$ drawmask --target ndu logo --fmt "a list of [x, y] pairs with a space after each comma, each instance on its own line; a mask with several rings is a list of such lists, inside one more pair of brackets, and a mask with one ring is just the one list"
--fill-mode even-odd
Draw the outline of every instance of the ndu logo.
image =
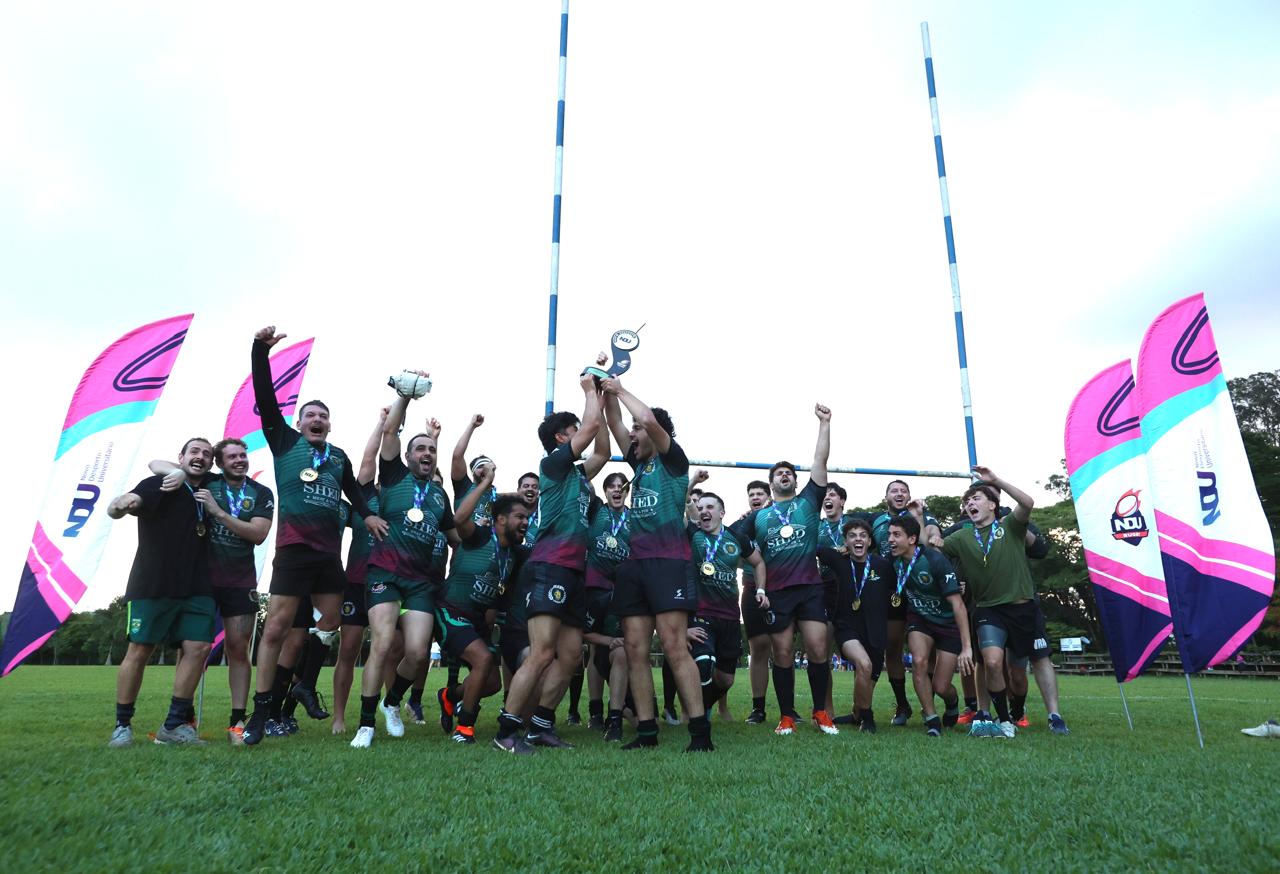
[[68, 526], [63, 533], [63, 537], [76, 537], [93, 513], [96, 503], [100, 496], [100, 489], [96, 486], [89, 483], [80, 483], [77, 488], [76, 495], [73, 499], [67, 518]]
[[1124, 493], [1117, 502], [1111, 520], [1114, 539], [1124, 541], [1132, 545], [1138, 545], [1150, 534], [1149, 529], [1140, 510], [1139, 490], [1129, 490]]

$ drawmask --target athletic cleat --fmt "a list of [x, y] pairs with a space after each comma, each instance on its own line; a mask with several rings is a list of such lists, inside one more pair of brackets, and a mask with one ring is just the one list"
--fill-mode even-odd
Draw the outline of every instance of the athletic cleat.
[[1029, 728], [1031, 724], [1029, 719], [1025, 714], [1014, 722], [1017, 727], [1022, 729]]
[[536, 733], [530, 731], [525, 738], [526, 742], [532, 746], [540, 746], [557, 749], [575, 749], [574, 745], [560, 738], [554, 729], [546, 729]]
[[692, 752], [713, 752], [715, 748], [709, 736], [692, 736], [684, 751], [687, 753]]
[[602, 731], [607, 727], [605, 720], [602, 716], [591, 715], [589, 718], [588, 725], [588, 730]]
[[261, 742], [265, 736], [265, 726], [267, 718], [265, 713], [253, 712], [245, 725], [243, 735], [243, 740], [246, 745], [255, 745]]
[[351, 748], [366, 749], [370, 747], [374, 739], [375, 729], [370, 726], [360, 726], [350, 744]]
[[942, 726], [949, 728], [955, 726], [958, 722], [959, 712], [957, 708], [947, 708], [942, 715]]
[[839, 729], [834, 723], [829, 714], [825, 711], [814, 711], [812, 717], [815, 725], [823, 733], [829, 735], [839, 735]]
[[514, 734], [507, 737], [495, 737], [492, 742], [494, 747], [502, 751], [516, 755], [533, 755], [536, 751], [519, 734]]
[[793, 716], [794, 723], [798, 726], [804, 724], [807, 720], [799, 714]]
[[744, 720], [745, 723], [754, 725], [763, 724], [766, 720], [766, 715], [764, 710], [753, 709]]
[[1001, 733], [997, 737], [1001, 736], [1007, 739], [1015, 738], [1017, 729], [1015, 724], [1011, 722], [1002, 722], [997, 724]]
[[133, 745], [133, 734], [131, 726], [123, 725], [116, 725], [112, 733], [111, 739], [108, 744], [109, 748], [126, 748]]
[[242, 721], [227, 729], [229, 743], [233, 746], [244, 746], [244, 726]]
[[1000, 737], [1004, 736], [999, 724], [989, 719], [975, 719], [971, 724], [969, 731], [969, 736], [983, 738]]
[[404, 725], [400, 715], [399, 706], [386, 706], [385, 701], [379, 704], [379, 709], [383, 715], [386, 729], [389, 736], [397, 738], [404, 736]]
[[775, 734], [784, 736], [793, 734], [796, 728], [796, 723], [794, 718], [790, 716], [783, 716], [775, 730]]
[[284, 727], [286, 736], [290, 736], [296, 734], [300, 729], [298, 721], [292, 716], [284, 716], [281, 720]]
[[184, 723], [173, 729], [168, 729], [162, 726], [155, 734], [154, 743], [162, 745], [204, 745], [208, 742], [199, 738], [194, 728], [190, 724]]
[[455, 729], [451, 737], [455, 743], [473, 745], [476, 743], [474, 735], [474, 727], [470, 726], [459, 725]]
[[859, 731], [874, 735], [877, 731], [877, 727], [873, 717], [863, 720], [859, 725]]
[[892, 726], [901, 727], [907, 725], [909, 719], [913, 714], [912, 708], [908, 707], [898, 707], [891, 721]]
[[837, 725], [859, 725], [860, 721], [858, 715], [853, 712], [833, 718], [833, 723]]
[[330, 718], [330, 714], [325, 708], [322, 700], [319, 691], [306, 687], [300, 683], [293, 686], [290, 693], [303, 707], [308, 716], [314, 720], [322, 720]]
[[577, 726], [582, 724], [581, 714], [576, 711], [570, 711], [566, 718], [566, 724], [572, 726]]
[[967, 707], [960, 713], [956, 721], [956, 725], [970, 725], [977, 714], [977, 711]]
[[[1058, 714], [1051, 714], [1049, 718], [1049, 726], [1052, 733], [1058, 735], [1068, 735], [1070, 732], [1063, 718]], [[1276, 734], [1280, 734], [1279, 730]]]
[[[1280, 738], [1280, 723], [1275, 720], [1269, 720], [1255, 727], [1240, 729], [1242, 733], [1248, 736], [1267, 738]], [[113, 734], [113, 741], [112, 746], [115, 746]]]
[[454, 726], [454, 717], [455, 705], [447, 698], [447, 692], [445, 688], [440, 688], [437, 693], [437, 699], [440, 709], [440, 723], [442, 730], [446, 733], [451, 733]]
[[926, 731], [926, 736], [932, 738], [936, 738], [941, 736], [941, 728], [935, 724], [931, 724]]
[[673, 709], [663, 707], [662, 718], [667, 724], [675, 726], [680, 724], [680, 719], [678, 713]]
[[603, 740], [607, 743], [621, 742], [623, 735], [623, 726], [621, 718], [608, 720], [604, 731]]
[[658, 747], [658, 740], [657, 735], [643, 736], [645, 735], [638, 735], [630, 742], [619, 748], [628, 751], [642, 749], [654, 748]]
[[279, 720], [268, 718], [265, 724], [264, 733], [265, 737], [287, 737], [290, 733], [283, 719]]
[[426, 724], [425, 716], [422, 703], [410, 701], [405, 705], [409, 710], [412, 716], [412, 719], [415, 725], [422, 725]]

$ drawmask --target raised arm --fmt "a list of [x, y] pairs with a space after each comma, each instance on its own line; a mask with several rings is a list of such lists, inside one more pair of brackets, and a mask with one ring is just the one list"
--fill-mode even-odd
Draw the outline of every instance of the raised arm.
[[1024, 523], [1029, 521], [1032, 508], [1034, 507], [1034, 499], [1022, 490], [998, 477], [990, 468], [983, 466], [974, 466], [971, 471], [983, 482], [994, 486], [1014, 500], [1016, 504], [1012, 511], [1015, 518]]
[[620, 454], [626, 456], [630, 443], [629, 431], [622, 419], [621, 407], [616, 394], [602, 391], [603, 407], [606, 423], [614, 442], [618, 446]]
[[476, 487], [470, 490], [462, 500], [454, 514], [455, 529], [460, 540], [466, 540], [472, 536], [476, 527], [473, 519], [475, 511], [481, 498], [486, 495], [496, 476], [496, 464], [486, 464], [481, 467], [481, 478]]
[[598, 427], [592, 446], [592, 452], [583, 463], [583, 471], [588, 480], [593, 479], [604, 467], [611, 457], [611, 446], [609, 436], [609, 429], [605, 427]]
[[830, 430], [831, 410], [821, 404], [815, 404], [815, 414], [819, 421], [819, 427], [811, 473], [811, 480], [821, 487], [825, 487], [828, 481], [827, 468], [830, 450]]
[[602, 389], [606, 394], [611, 393], [616, 394], [618, 401], [629, 411], [638, 426], [644, 429], [660, 455], [670, 451], [671, 438], [653, 414], [651, 408], [624, 388], [617, 377], [602, 381]]
[[287, 424], [281, 412], [275, 393], [269, 358], [270, 349], [287, 336], [284, 332], [277, 334], [275, 326], [271, 325], [263, 328], [256, 332], [251, 355], [251, 376], [255, 399], [264, 432], [270, 444], [274, 435], [280, 433]]
[[384, 428], [392, 406], [384, 406], [380, 411], [378, 423], [366, 443], [356, 475], [357, 483], [363, 486], [374, 481], [376, 474], [376, 464]]
[[398, 457], [401, 451], [400, 424], [404, 420], [410, 398], [406, 396], [401, 396], [389, 407], [389, 412], [381, 422], [380, 457], [386, 460], [392, 460]]
[[109, 518], [117, 520], [128, 514], [135, 514], [142, 507], [142, 498], [132, 491], [121, 495], [112, 500], [108, 506], [107, 510]]
[[589, 374], [584, 374], [580, 380], [580, 384], [583, 389], [585, 397], [584, 411], [578, 430], [570, 441], [573, 455], [576, 460], [593, 441], [602, 424], [600, 393], [595, 386], [595, 377]]
[[464, 480], [469, 478], [469, 473], [465, 457], [470, 441], [475, 429], [483, 425], [485, 420], [482, 414], [477, 413], [473, 415], [466, 426], [453, 450], [450, 473], [452, 481]]

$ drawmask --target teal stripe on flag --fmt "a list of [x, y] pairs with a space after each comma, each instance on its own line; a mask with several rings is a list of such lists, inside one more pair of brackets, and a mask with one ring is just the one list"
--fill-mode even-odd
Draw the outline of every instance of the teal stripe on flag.
[[259, 449], [265, 448], [267, 444], [263, 431], [260, 429], [244, 436], [244, 441], [247, 447], [247, 453], [251, 453]]
[[1225, 376], [1220, 375], [1208, 383], [1183, 392], [1165, 401], [1147, 413], [1142, 419], [1141, 425], [1144, 437], [1148, 446], [1153, 445], [1167, 433], [1187, 418], [1212, 404], [1220, 393], [1227, 391]]
[[1077, 496], [1081, 496], [1101, 477], [1116, 467], [1144, 453], [1146, 449], [1143, 439], [1133, 439], [1112, 448], [1096, 456], [1081, 466], [1070, 477], [1072, 493]]
[[65, 430], [61, 436], [55, 456], [55, 462], [84, 439], [96, 433], [118, 425], [142, 422], [150, 416], [156, 407], [156, 401], [139, 401], [119, 404], [89, 415]]

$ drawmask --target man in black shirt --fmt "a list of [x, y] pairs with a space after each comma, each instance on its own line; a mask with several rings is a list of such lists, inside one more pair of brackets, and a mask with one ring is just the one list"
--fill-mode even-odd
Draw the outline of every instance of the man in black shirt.
[[213, 444], [199, 437], [185, 443], [177, 461], [185, 477], [150, 476], [109, 504], [108, 515], [115, 520], [131, 514], [138, 518], [138, 546], [125, 594], [128, 605], [128, 649], [117, 674], [116, 724], [109, 745], [116, 748], [131, 746], [133, 738], [131, 723], [146, 664], [156, 646], [181, 641], [182, 655], [176, 669], [170, 712], [154, 739], [160, 744], [204, 744], [188, 721], [194, 692], [213, 641], [216, 614], [206, 557], [209, 528], [205, 507], [193, 497], [211, 470]]

